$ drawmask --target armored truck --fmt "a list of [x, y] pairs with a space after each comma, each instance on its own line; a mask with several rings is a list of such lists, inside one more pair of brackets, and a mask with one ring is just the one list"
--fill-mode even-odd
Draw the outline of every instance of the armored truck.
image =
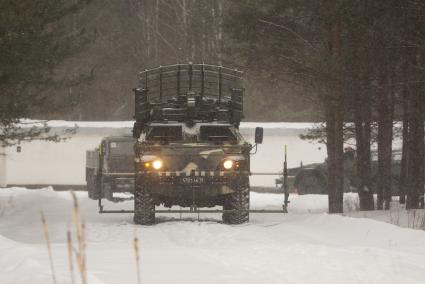
[[[224, 67], [204, 64], [177, 64], [144, 71], [140, 73], [140, 86], [135, 89], [135, 122], [132, 134], [137, 141], [135, 148], [135, 181], [134, 204], [134, 223], [148, 225], [155, 223], [155, 207], [161, 205], [170, 208], [174, 206], [188, 207], [194, 212], [201, 207], [222, 206], [222, 221], [228, 224], [240, 224], [249, 221], [249, 197], [250, 153], [253, 146], [244, 139], [239, 131], [239, 125], [243, 117], [243, 101], [242, 72]], [[256, 128], [256, 143], [262, 143], [262, 128]]]
[[130, 136], [110, 136], [102, 139], [100, 145], [95, 149], [86, 152], [86, 177], [87, 189], [89, 198], [94, 199], [106, 198], [111, 201], [116, 201], [113, 196], [113, 192], [134, 192], [134, 149], [135, 139]]

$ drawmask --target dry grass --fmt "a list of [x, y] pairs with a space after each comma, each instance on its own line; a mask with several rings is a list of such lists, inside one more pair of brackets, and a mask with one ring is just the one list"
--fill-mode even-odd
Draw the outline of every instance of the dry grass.
[[73, 284], [75, 283], [74, 268], [73, 260], [72, 237], [70, 229], [68, 227], [67, 234], [67, 246], [68, 258], [70, 274], [71, 279], [71, 283]]
[[139, 240], [137, 236], [137, 231], [135, 227], [134, 235], [133, 248], [134, 248], [136, 263], [137, 282], [139, 284], [141, 284], [140, 266], [140, 261], [139, 248], [140, 248], [139, 244]]
[[[81, 217], [80, 212], [78, 201], [74, 192], [71, 193], [73, 200], [73, 223], [75, 227], [76, 241], [77, 241], [76, 246], [74, 246], [71, 231], [68, 227], [67, 234], [67, 246], [69, 266], [70, 271], [71, 283], [74, 284], [75, 282], [74, 271], [74, 254], [75, 256], [75, 260], [80, 273], [81, 281], [82, 284], [87, 284], [86, 254], [85, 226], [85, 224]], [[47, 221], [43, 212], [41, 210], [41, 218], [43, 229], [48, 251], [52, 275], [53, 284], [57, 283], [52, 254], [51, 244], [48, 227]]]
[[419, 230], [425, 230], [425, 211], [422, 209], [412, 209], [406, 210], [404, 206], [397, 205], [399, 206], [394, 206], [389, 212], [389, 223], [399, 226]]
[[50, 265], [52, 276], [52, 282], [55, 284], [57, 283], [53, 260], [52, 254], [51, 243], [49, 235], [49, 233], [47, 221], [43, 212], [44, 211], [40, 211], [41, 220], [43, 228], [44, 236], [46, 242], [49, 258]]
[[410, 209], [412, 210], [407, 210], [407, 218], [408, 228], [416, 229], [420, 229], [425, 230], [425, 214], [424, 210], [418, 209]]
[[[75, 227], [76, 239], [77, 243], [75, 248], [71, 238], [71, 234], [69, 230], [69, 240], [69, 245], [68, 243], [70, 254], [69, 258], [72, 262], [73, 259], [72, 252], [74, 252], [77, 265], [80, 273], [81, 281], [83, 284], [87, 284], [87, 280], [86, 257], [86, 251], [85, 228], [85, 224], [81, 217], [79, 203], [78, 205], [78, 200], [74, 192], [70, 191], [73, 199], [73, 222]], [[73, 269], [72, 267], [71, 273], [73, 274]], [[70, 270], [72, 266], [70, 263]]]
[[389, 211], [390, 217], [390, 223], [395, 225], [400, 226], [400, 215], [401, 211], [402, 210], [398, 209], [394, 211], [392, 210]]
[[[70, 192], [73, 200], [73, 212], [72, 217], [73, 229], [68, 227], [67, 234], [67, 247], [68, 259], [71, 282], [72, 284], [76, 284], [74, 263], [77, 266], [80, 276], [82, 284], [87, 284], [86, 249], [85, 224], [81, 216], [78, 200], [74, 192]], [[41, 219], [49, 257], [53, 284], [57, 283], [52, 254], [52, 250], [47, 221], [43, 212], [41, 210]], [[140, 242], [137, 233], [137, 229], [135, 227], [133, 243], [133, 248], [135, 256], [137, 279], [137, 283], [141, 284], [140, 257]]]

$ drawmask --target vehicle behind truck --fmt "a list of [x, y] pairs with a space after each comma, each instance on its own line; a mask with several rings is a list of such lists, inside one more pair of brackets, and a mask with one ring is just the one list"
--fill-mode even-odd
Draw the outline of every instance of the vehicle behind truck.
[[94, 199], [106, 198], [111, 201], [116, 201], [120, 198], [114, 198], [114, 193], [121, 192], [127, 192], [134, 193], [134, 145], [136, 140], [130, 136], [110, 136], [102, 139], [100, 145], [95, 149], [86, 152], [86, 177], [87, 189], [89, 198]]

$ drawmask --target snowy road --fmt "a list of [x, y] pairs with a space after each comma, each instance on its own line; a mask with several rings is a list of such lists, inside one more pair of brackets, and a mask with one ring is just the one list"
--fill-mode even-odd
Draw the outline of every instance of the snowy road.
[[[88, 199], [81, 191], [78, 195], [83, 216], [87, 224], [87, 262], [89, 283], [136, 283], [135, 261], [132, 242], [136, 231], [141, 243], [141, 265], [142, 283], [245, 283], [404, 283], [425, 283], [425, 232], [403, 228], [369, 219], [353, 218], [326, 214], [327, 206], [326, 196], [293, 196], [289, 214], [252, 215], [250, 224], [238, 226], [224, 225], [214, 220], [221, 220], [219, 215], [202, 216], [204, 221], [179, 220], [176, 215], [162, 216], [159, 224], [150, 227], [134, 226], [131, 215], [97, 215], [96, 202]], [[70, 283], [67, 255], [66, 231], [71, 222], [72, 202], [69, 192], [55, 192], [49, 189], [30, 190], [16, 189], [0, 189], [0, 284], [51, 283], [50, 268], [39, 215], [41, 209], [46, 215], [53, 244], [53, 255], [58, 283]], [[278, 208], [283, 200], [281, 195], [251, 193], [252, 208]], [[132, 201], [116, 205], [107, 204], [111, 207], [131, 208]], [[346, 194], [347, 206], [354, 196]]]

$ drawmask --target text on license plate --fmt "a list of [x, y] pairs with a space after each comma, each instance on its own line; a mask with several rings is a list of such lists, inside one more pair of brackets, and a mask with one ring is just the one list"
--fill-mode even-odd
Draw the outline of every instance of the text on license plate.
[[197, 184], [204, 183], [204, 177], [183, 177], [182, 179], [182, 183], [187, 184]]

